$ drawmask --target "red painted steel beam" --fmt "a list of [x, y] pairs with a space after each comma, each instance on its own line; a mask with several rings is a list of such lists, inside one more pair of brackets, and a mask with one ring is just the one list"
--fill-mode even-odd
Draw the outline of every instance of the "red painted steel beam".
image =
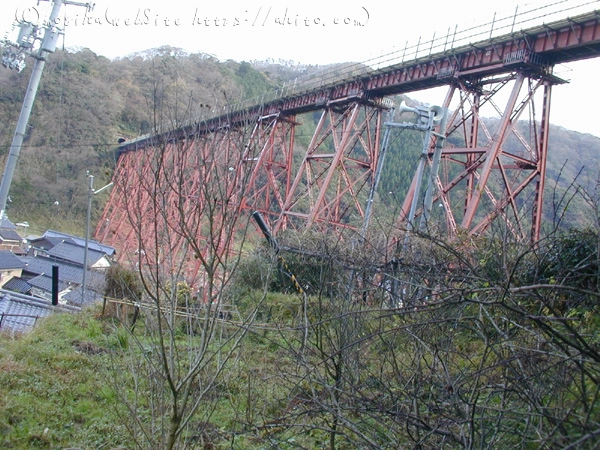
[[538, 163], [536, 178], [535, 198], [534, 198], [532, 214], [531, 242], [537, 243], [540, 238], [540, 234], [542, 218], [545, 181], [547, 162], [549, 128], [550, 122], [549, 122], [551, 99], [552, 85], [547, 83], [544, 87], [543, 107], [538, 147], [538, 153], [537, 157]]
[[[369, 184], [377, 161], [382, 110], [387, 107], [384, 97], [445, 85], [457, 90], [463, 97], [445, 133], [464, 130], [465, 149], [449, 148], [443, 152], [443, 161], [461, 165], [460, 173], [449, 181], [438, 175], [436, 182], [451, 236], [458, 232], [457, 221], [470, 232], [482, 232], [496, 216], [502, 215], [514, 230], [519, 229], [518, 217], [514, 227], [506, 212], [517, 216], [516, 198], [530, 184], [535, 182], [535, 201], [532, 210], [532, 238], [539, 238], [547, 150], [550, 85], [563, 81], [551, 75], [553, 64], [600, 56], [600, 28], [598, 12], [594, 12], [405, 62], [327, 85], [189, 124], [177, 129], [123, 143], [115, 177], [117, 181], [95, 236], [116, 247], [122, 258], [136, 253], [141, 243], [135, 240], [141, 236], [156, 240], [182, 224], [190, 228], [202, 224], [202, 218], [194, 214], [201, 209], [202, 200], [192, 201], [193, 194], [213, 179], [215, 186], [223, 182], [227, 196], [238, 211], [244, 207], [256, 208], [275, 219], [274, 232], [293, 222], [357, 228], [347, 217], [361, 218], [363, 213], [359, 196]], [[517, 119], [522, 106], [513, 97], [505, 109], [499, 134], [491, 137], [480, 120], [479, 109], [488, 100], [476, 90], [497, 81], [501, 88], [503, 79], [509, 80], [514, 74], [521, 81], [528, 79], [542, 80], [548, 96], [533, 156], [508, 155], [503, 148], [504, 136], [515, 131], [511, 123]], [[156, 226], [153, 215], [159, 211], [152, 193], [151, 161], [160, 148], [170, 153], [174, 173], [184, 177], [187, 193], [180, 210], [164, 211], [162, 228]], [[292, 167], [295, 119], [296, 114], [323, 110], [322, 118], [299, 168]], [[229, 132], [254, 127], [255, 133], [241, 148]], [[224, 226], [215, 252], [227, 252], [234, 234]], [[172, 237], [169, 248], [176, 253], [184, 252], [185, 243]], [[178, 193], [164, 193], [165, 205], [181, 200]], [[492, 172], [499, 172], [500, 191], [488, 181]], [[478, 212], [483, 198], [492, 206], [490, 211]], [[462, 196], [461, 210], [455, 209], [457, 193]], [[480, 131], [487, 135], [488, 145], [479, 141]], [[361, 148], [360, 158], [352, 153], [355, 146]], [[219, 163], [232, 164], [230, 174]], [[130, 220], [141, 220], [136, 230]], [[189, 273], [198, 273], [198, 261]], [[220, 216], [215, 218], [217, 225], [226, 218]], [[190, 212], [182, 220], [181, 211]], [[199, 243], [207, 238], [198, 234]], [[522, 177], [519, 171], [531, 171]], [[191, 160], [176, 159], [185, 155]], [[179, 156], [174, 148], [184, 151]]]
[[250, 172], [250, 177], [245, 192], [244, 204], [246, 208], [261, 212], [264, 219], [269, 220], [278, 218], [290, 191], [293, 173], [293, 157], [295, 130], [296, 123], [293, 117], [282, 117], [276, 115], [262, 117], [258, 120], [246, 147], [243, 159], [243, 169]]
[[[506, 75], [504, 79], [498, 77], [484, 78], [477, 83], [461, 83], [450, 88], [449, 95], [458, 94], [453, 104], [446, 99], [445, 103], [453, 113], [443, 134], [455, 141], [464, 142], [465, 147], [448, 146], [442, 150], [443, 169], [434, 182], [437, 187], [436, 202], [443, 204], [447, 227], [446, 232], [451, 237], [462, 231], [472, 235], [480, 234], [487, 229], [496, 218], [502, 218], [508, 230], [521, 240], [527, 240], [526, 228], [531, 227], [529, 237], [534, 243], [540, 236], [542, 204], [548, 143], [548, 128], [552, 80], [524, 71]], [[510, 90], [510, 95], [504, 110], [496, 109], [500, 117], [494, 130], [490, 130], [478, 113], [480, 106], [487, 103], [494, 104], [494, 98], [504, 90]], [[400, 220], [405, 220], [413, 201], [412, 194], [416, 188], [414, 179], [403, 206]], [[526, 111], [532, 114], [528, 128], [529, 136], [524, 136], [519, 129], [522, 122], [518, 120]], [[541, 88], [544, 92], [542, 109], [535, 105], [539, 98], [536, 94]], [[434, 143], [431, 143], [428, 159], [431, 168]], [[542, 119], [536, 119], [535, 114], [542, 110]], [[532, 215], [531, 222], [527, 218], [528, 213]]]
[[244, 136], [243, 130], [224, 129], [220, 132], [185, 140], [178, 140], [142, 151], [125, 153], [119, 158], [114, 187], [108, 206], [96, 233], [117, 249], [117, 261], [128, 267], [140, 267], [166, 278], [178, 274], [185, 275], [190, 287], [201, 288], [203, 278], [200, 261], [223, 258], [233, 248], [232, 241], [237, 235], [238, 223], [243, 222], [241, 211], [250, 174], [244, 170], [242, 161]]
[[315, 224], [341, 229], [356, 229], [361, 226], [364, 215], [364, 206], [359, 197], [369, 190], [379, 153], [379, 142], [382, 108], [376, 105], [362, 102], [354, 102], [342, 108], [326, 107], [323, 111], [310, 143], [296, 172], [279, 217], [275, 223], [273, 232], [276, 233], [291, 223], [298, 229], [306, 229]]
[[496, 138], [491, 147], [487, 152], [485, 162], [481, 168], [480, 177], [477, 184], [472, 191], [471, 197], [467, 203], [465, 212], [462, 223], [462, 228], [469, 229], [473, 220], [476, 211], [479, 204], [479, 200], [484, 187], [487, 183], [492, 168], [492, 164], [496, 163], [499, 154], [507, 132], [509, 125], [511, 125], [511, 118], [512, 112], [517, 104], [518, 96], [525, 78], [523, 74], [519, 74], [515, 82], [504, 113]]
[[[563, 20], [449, 50], [375, 71], [369, 72], [308, 91], [279, 98], [266, 104], [260, 104], [214, 117], [168, 132], [168, 139], [183, 138], [189, 135], [214, 132], [223, 126], [240, 126], [252, 123], [259, 117], [271, 114], [292, 115], [319, 110], [330, 102], [351, 102], [357, 100], [375, 100], [384, 96], [401, 94], [454, 83], [459, 79], [467, 79], [506, 73], [516, 70], [533, 70], [551, 76], [550, 69], [555, 64], [600, 56], [600, 20], [598, 11]], [[139, 149], [160, 141], [161, 134], [124, 143], [120, 148], [124, 151]]]

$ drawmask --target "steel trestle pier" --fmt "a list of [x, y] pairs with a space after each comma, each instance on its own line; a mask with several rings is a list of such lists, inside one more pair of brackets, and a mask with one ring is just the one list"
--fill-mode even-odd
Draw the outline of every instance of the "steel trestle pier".
[[[182, 226], [198, 230], [197, 242], [208, 242], [209, 227], [196, 212], [208, 201], [205, 186], [220, 183], [229, 200], [212, 219], [234, 234], [230, 214], [250, 214], [259, 210], [275, 235], [291, 228], [360, 232], [365, 218], [365, 206], [381, 157], [381, 139], [386, 111], [394, 106], [393, 97], [444, 85], [448, 90], [439, 105], [449, 113], [445, 121], [435, 124], [425, 155], [431, 199], [440, 206], [429, 219], [451, 236], [463, 233], [478, 235], [499, 219], [518, 239], [536, 241], [540, 239], [552, 89], [565, 81], [554, 75], [555, 64], [597, 57], [600, 53], [600, 13], [594, 11], [517, 31], [510, 29], [504, 34], [455, 46], [449, 44], [450, 32], [444, 42], [432, 40], [427, 55], [415, 50], [414, 56], [381, 68], [355, 67], [340, 80], [285, 86], [273, 96], [257, 100], [255, 104], [239, 105], [169, 127], [159, 127], [157, 133], [122, 143], [114, 179], [115, 185], [94, 237], [117, 248], [121, 260], [140, 263], [141, 240], [173, 234], [168, 252], [185, 254], [187, 244], [173, 231]], [[397, 218], [398, 230], [404, 226], [411, 210], [420, 218], [424, 201], [414, 194], [422, 177], [415, 175]], [[162, 195], [159, 206], [151, 185], [157, 178], [156, 156], [167, 162], [168, 172], [180, 187]], [[316, 127], [306, 149], [298, 146], [296, 129], [307, 113], [316, 118]], [[193, 251], [229, 252], [231, 242], [223, 234], [218, 249], [197, 248]], [[499, 116], [495, 121], [482, 121], [482, 108], [490, 108]], [[162, 207], [166, 225], [157, 229], [156, 216]], [[199, 265], [189, 268], [190, 278], [199, 276]], [[439, 138], [446, 140], [433, 165]]]

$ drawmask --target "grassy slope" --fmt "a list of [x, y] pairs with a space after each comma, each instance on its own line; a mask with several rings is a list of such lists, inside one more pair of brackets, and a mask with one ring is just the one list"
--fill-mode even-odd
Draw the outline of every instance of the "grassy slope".
[[95, 320], [91, 311], [78, 315], [68, 315], [58, 314], [47, 318], [29, 334], [14, 338], [4, 334], [0, 336], [0, 447], [8, 449], [49, 448], [111, 448], [127, 443], [128, 435], [111, 406], [112, 396], [109, 383], [102, 374], [106, 371], [98, 369], [110, 364], [108, 349], [114, 336], [103, 332], [103, 323]]
[[[118, 400], [118, 394], [130, 395], [132, 390], [115, 389], [114, 381], [118, 379], [125, 384], [130, 381], [123, 357], [130, 350], [136, 351], [130, 336], [110, 319], [103, 319], [97, 310], [90, 309], [77, 315], [57, 314], [40, 321], [31, 333], [15, 336], [0, 332], [0, 449], [71, 448], [90, 449], [126, 447], [135, 448], [126, 425], [133, 423]], [[217, 388], [218, 396], [207, 404], [207, 409], [201, 412], [197, 426], [203, 428], [201, 438], [190, 433], [191, 438], [197, 445], [200, 438], [222, 448], [251, 448], [265, 437], [261, 417], [269, 415], [270, 401], [261, 396], [257, 398], [256, 392], [266, 388], [264, 381], [282, 359], [278, 348], [262, 336], [250, 335], [238, 361]], [[136, 338], [144, 340], [143, 325], [137, 325]], [[269, 386], [269, 393], [277, 398], [277, 387]], [[257, 399], [249, 407], [248, 398]], [[149, 406], [141, 399], [142, 408]]]
[[[306, 314], [312, 325], [306, 346], [300, 345], [303, 336], [296, 327], [302, 304], [299, 296], [269, 293], [257, 314], [256, 323], [279, 324], [277, 328], [254, 327], [234, 354], [226, 370], [206, 396], [184, 435], [184, 448], [284, 449], [289, 448], [324, 448], [328, 441], [327, 430], [337, 425], [336, 449], [356, 448], [361, 432], [384, 448], [408, 448], [422, 438], [426, 448], [461, 448], [462, 442], [448, 441], [447, 436], [464, 436], [469, 429], [475, 442], [481, 438], [482, 448], [537, 448], [545, 440], [548, 448], [560, 448], [581, 438], [585, 444], [573, 448], [597, 448], [600, 406], [597, 296], [588, 294], [596, 285], [587, 273], [561, 281], [561, 270], [548, 268], [538, 276], [553, 276], [552, 284], [564, 282], [567, 289], [508, 292], [503, 284], [494, 284], [500, 265], [495, 246], [473, 255], [479, 266], [468, 277], [457, 279], [445, 290], [446, 272], [423, 274], [435, 295], [444, 299], [422, 308], [380, 311], [339, 296], [330, 302], [324, 297], [309, 297]], [[138, 367], [138, 373], [148, 375], [137, 348], [149, 355], [151, 342], [145, 334], [143, 320], [138, 321], [133, 337], [111, 319], [98, 317], [98, 310], [89, 310], [77, 315], [56, 315], [41, 321], [33, 332], [16, 338], [0, 334], [0, 449], [70, 448], [89, 449], [134, 448], [127, 426], [133, 422], [117, 398], [119, 394], [130, 398], [136, 393], [128, 367]], [[153, 377], [138, 377], [137, 413], [148, 422], [152, 389]], [[247, 292], [239, 295], [236, 303], [241, 314], [256, 305], [260, 296]], [[530, 263], [519, 257], [519, 279], [524, 283], [531, 281], [524, 272]], [[335, 405], [346, 424], [332, 422], [331, 405]], [[566, 318], [559, 309], [572, 304]], [[436, 256], [445, 264], [449, 255], [442, 253]], [[182, 344], [194, 336], [178, 335]], [[426, 291], [426, 282], [413, 278]], [[562, 262], [572, 264], [562, 251]], [[472, 424], [464, 411], [472, 411]]]

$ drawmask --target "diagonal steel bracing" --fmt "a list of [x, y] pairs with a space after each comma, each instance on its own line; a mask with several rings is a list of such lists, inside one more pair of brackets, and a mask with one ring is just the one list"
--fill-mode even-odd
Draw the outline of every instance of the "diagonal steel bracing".
[[[455, 236], [462, 230], [472, 235], [481, 234], [499, 217], [511, 233], [521, 240], [530, 239], [535, 242], [540, 236], [543, 193], [547, 153], [551, 87], [557, 80], [538, 71], [522, 71], [511, 72], [502, 77], [465, 82], [460, 80], [450, 87], [445, 106], [453, 110], [444, 133], [449, 143], [442, 152], [443, 169], [434, 175], [437, 190], [436, 201], [440, 206], [438, 216], [445, 219], [446, 232], [451, 236]], [[402, 217], [406, 218], [413, 201], [411, 193], [415, 190], [414, 181], [403, 205]], [[495, 110], [497, 117], [483, 118], [481, 111], [487, 104], [487, 112]], [[504, 98], [506, 102], [505, 107], [499, 109], [497, 100]], [[433, 149], [429, 154], [429, 166], [432, 161]], [[435, 143], [435, 137], [431, 144], [432, 150]]]
[[[562, 81], [552, 75], [552, 65], [600, 55], [600, 19], [596, 11], [547, 24], [491, 37], [482, 41], [449, 48], [431, 40], [428, 56], [416, 52], [384, 68], [363, 70], [331, 83], [322, 81], [285, 91], [281, 89], [267, 101], [211, 113], [210, 117], [194, 118], [178, 129], [151, 136], [143, 136], [123, 144], [114, 179], [115, 185], [94, 237], [117, 248], [120, 261], [166, 267], [194, 256], [185, 268], [192, 283], [201, 284], [202, 261], [211, 255], [218, 258], [231, 250], [241, 218], [260, 210], [276, 234], [288, 229], [306, 230], [310, 228], [359, 231], [364, 224], [365, 206], [378, 164], [382, 113], [386, 96], [405, 94], [432, 87], [449, 86], [444, 106], [449, 112], [446, 129], [435, 130], [445, 138], [439, 164], [432, 165], [436, 140], [434, 132], [425, 167], [440, 167], [422, 179], [427, 188], [417, 189], [416, 177], [404, 202], [399, 220], [405, 220], [410, 210], [421, 216], [424, 199], [414, 192], [429, 194], [423, 221], [427, 227], [438, 223], [450, 238], [460, 233], [481, 234], [496, 221], [520, 239], [539, 240], [541, 230], [552, 85]], [[321, 113], [307, 149], [297, 145], [298, 123]], [[490, 121], [483, 121], [491, 109], [497, 116]], [[431, 196], [436, 206], [429, 214]]]
[[307, 229], [314, 226], [358, 229], [362, 223], [366, 198], [369, 191], [378, 157], [381, 122], [383, 107], [363, 101], [354, 101], [349, 103], [330, 105], [324, 108], [310, 142], [294, 174], [294, 178], [274, 228], [275, 233], [289, 225], [299, 229]]
[[201, 289], [207, 261], [217, 261], [232, 250], [241, 217], [245, 189], [248, 185], [248, 174], [243, 169], [243, 144], [246, 130], [224, 128], [215, 133], [193, 136], [188, 139], [168, 140], [154, 147], [148, 147], [141, 151], [123, 153], [119, 159], [118, 178], [109, 200], [111, 207], [106, 209], [96, 233], [103, 236], [103, 241], [117, 248], [118, 261], [130, 267], [141, 267], [165, 276], [175, 273], [184, 274], [189, 285]]
[[258, 118], [244, 152], [242, 163], [243, 170], [249, 173], [248, 185], [244, 190], [245, 199], [244, 204], [246, 208], [261, 212], [263, 216], [269, 220], [276, 220], [282, 212], [290, 191], [293, 172], [294, 148], [294, 141], [296, 124], [294, 116], [283, 117], [278, 114]]
[[[295, 142], [298, 123], [296, 117], [279, 114], [260, 116], [247, 127], [223, 127], [214, 132], [189, 135], [187, 139], [171, 139], [139, 151], [123, 153], [119, 159], [115, 187], [96, 233], [97, 238], [118, 248], [120, 260], [134, 266], [159, 261], [174, 265], [175, 255], [222, 253], [230, 251], [235, 231], [227, 221], [230, 214], [247, 215], [256, 210], [269, 220], [274, 235], [286, 229], [359, 230], [363, 224], [366, 204], [379, 157], [383, 108], [379, 102], [355, 100], [325, 105], [306, 149], [299, 148]], [[444, 207], [434, 209], [430, 221], [443, 219], [448, 235], [455, 236], [463, 230], [471, 234], [483, 233], [497, 217], [501, 217], [509, 230], [523, 240], [528, 234], [531, 239], [539, 238], [547, 148], [550, 95], [553, 80], [537, 74], [516, 71], [494, 79], [458, 80], [450, 86], [443, 105], [450, 113], [445, 130], [435, 130], [444, 134], [448, 143], [442, 150], [440, 171], [423, 179], [433, 189], [434, 202]], [[187, 262], [186, 272], [189, 280], [201, 285], [201, 257]], [[402, 208], [400, 219], [406, 218], [414, 200], [415, 183], [414, 179]], [[482, 118], [482, 109], [491, 105], [500, 117], [490, 123]], [[433, 132], [426, 164], [431, 165], [437, 138]], [[516, 123], [526, 112], [530, 114], [529, 128], [523, 129]], [[509, 92], [504, 109], [495, 106], [505, 91]], [[422, 198], [418, 198], [416, 220], [422, 212]], [[535, 108], [539, 90], [543, 93], [541, 107]], [[214, 198], [220, 198], [228, 204], [214, 205]], [[212, 210], [209, 224], [206, 214], [207, 208]], [[543, 112], [539, 120], [534, 116], [537, 111]]]

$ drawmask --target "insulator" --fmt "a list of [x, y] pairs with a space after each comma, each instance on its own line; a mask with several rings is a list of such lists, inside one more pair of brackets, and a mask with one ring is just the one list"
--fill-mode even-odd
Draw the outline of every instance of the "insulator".
[[33, 38], [35, 31], [35, 26], [29, 23], [21, 23], [19, 34], [17, 40], [17, 44], [23, 48], [33, 48]]

